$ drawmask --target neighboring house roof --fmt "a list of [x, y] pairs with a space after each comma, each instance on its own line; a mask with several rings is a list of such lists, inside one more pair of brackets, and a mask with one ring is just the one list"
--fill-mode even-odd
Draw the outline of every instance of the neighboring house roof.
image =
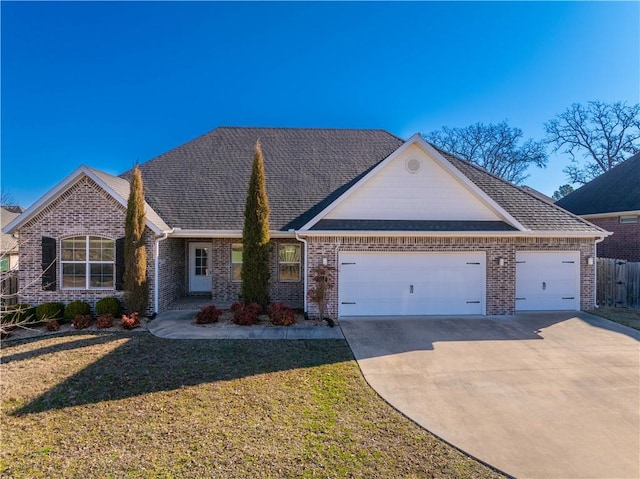
[[[9, 221], [7, 225], [3, 225], [3, 232], [10, 233], [19, 228], [45, 208], [60, 195], [66, 191], [85, 175], [91, 179], [121, 204], [126, 207], [129, 194], [129, 181], [83, 165], [75, 170], [20, 215]], [[169, 231], [171, 229], [166, 224], [149, 205], [145, 202], [145, 209], [147, 225], [157, 234]]]
[[[18, 253], [18, 241], [10, 234], [2, 233], [0, 236], [0, 253], [6, 254], [9, 253]], [[0, 208], [0, 229], [2, 229], [21, 214], [21, 208], [17, 207], [3, 207]]]
[[590, 215], [602, 213], [616, 213], [636, 211], [640, 211], [640, 152], [630, 158], [620, 163], [610, 170], [604, 173], [556, 202], [557, 205], [575, 214], [582, 215]]

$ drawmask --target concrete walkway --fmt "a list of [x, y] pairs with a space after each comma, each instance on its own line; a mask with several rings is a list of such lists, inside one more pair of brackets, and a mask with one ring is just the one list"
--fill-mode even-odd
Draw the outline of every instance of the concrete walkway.
[[241, 326], [215, 323], [208, 325], [197, 325], [192, 322], [194, 315], [197, 311], [179, 310], [163, 312], [147, 324], [148, 330], [157, 337], [172, 339], [247, 339], [280, 340], [287, 339], [291, 340], [308, 339], [345, 339], [339, 326], [331, 328], [327, 326], [314, 325], [274, 326]]
[[460, 318], [354, 318], [341, 320], [342, 329], [367, 381], [385, 400], [428, 430], [472, 455], [518, 478], [640, 478], [640, 332], [585, 313], [534, 313], [505, 318], [470, 317]]

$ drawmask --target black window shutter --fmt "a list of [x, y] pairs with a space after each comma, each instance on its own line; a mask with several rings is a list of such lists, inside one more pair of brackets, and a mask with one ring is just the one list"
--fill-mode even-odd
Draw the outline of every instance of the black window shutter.
[[115, 271], [116, 275], [115, 282], [115, 289], [119, 291], [124, 290], [124, 254], [125, 238], [123, 237], [115, 241], [116, 256], [115, 261]]
[[46, 237], [42, 237], [42, 288], [46, 291], [55, 291], [57, 288], [56, 247], [56, 242], [55, 238]]

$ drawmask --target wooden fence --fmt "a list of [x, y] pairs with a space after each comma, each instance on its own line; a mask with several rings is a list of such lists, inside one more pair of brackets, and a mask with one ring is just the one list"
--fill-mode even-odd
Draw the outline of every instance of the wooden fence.
[[7, 306], [12, 305], [17, 303], [18, 283], [18, 278], [16, 272], [3, 272], [0, 278], [0, 298], [3, 306]]
[[640, 262], [628, 262], [625, 260], [621, 260], [605, 258], [597, 258], [597, 302], [599, 306], [606, 307], [616, 307], [634, 309], [640, 309]]

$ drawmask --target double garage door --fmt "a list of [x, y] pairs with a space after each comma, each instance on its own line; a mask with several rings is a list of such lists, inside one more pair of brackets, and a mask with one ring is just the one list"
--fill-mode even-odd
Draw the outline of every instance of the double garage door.
[[341, 252], [339, 258], [339, 316], [425, 315], [460, 315], [484, 314], [485, 300], [486, 257], [485, 252], [445, 253]]
[[[486, 254], [482, 252], [436, 253], [379, 252], [341, 252], [339, 258], [339, 316], [437, 315], [486, 315]], [[516, 259], [515, 309], [519, 311], [534, 310], [578, 310], [580, 305], [579, 294], [579, 251], [563, 252], [517, 252]], [[499, 284], [488, 287], [500, 288]]]

